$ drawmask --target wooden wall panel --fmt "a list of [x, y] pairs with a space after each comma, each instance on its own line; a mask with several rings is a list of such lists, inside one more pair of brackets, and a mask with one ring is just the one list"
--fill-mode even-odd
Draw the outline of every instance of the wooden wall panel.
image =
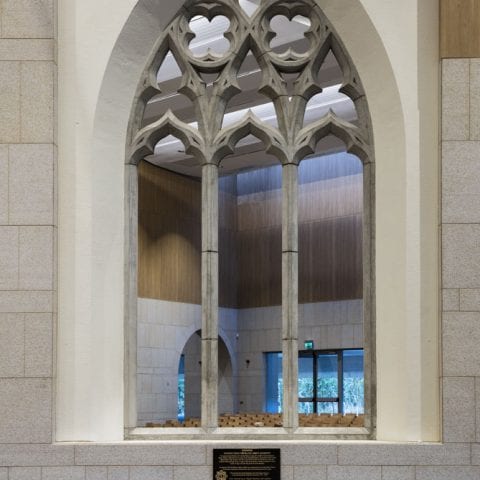
[[[201, 181], [170, 172], [143, 162], [139, 168], [139, 296], [188, 303], [200, 303], [201, 282], [201, 219]], [[352, 175], [303, 184], [299, 188], [299, 301], [303, 303], [358, 298], [362, 298], [362, 175]], [[251, 308], [281, 304], [281, 190], [275, 189], [237, 196], [234, 180], [222, 179], [220, 187], [219, 254], [220, 306], [236, 308]]]
[[299, 222], [311, 222], [329, 218], [348, 216], [362, 212], [363, 204], [363, 179], [362, 175], [351, 175], [318, 182], [307, 183], [299, 186]]
[[237, 235], [237, 201], [236, 180], [236, 176], [228, 176], [220, 179], [219, 190], [219, 303], [220, 307], [236, 308], [238, 305], [237, 292], [238, 294], [238, 258]]
[[239, 308], [250, 308], [277, 305], [282, 305], [282, 198], [281, 183], [274, 175], [278, 173], [277, 169], [265, 169], [258, 172], [249, 173], [249, 182], [254, 192], [238, 196], [237, 204], [238, 225], [237, 223], [239, 266], [238, 291], [238, 302]]
[[[299, 222], [310, 222], [328, 218], [346, 216], [362, 212], [363, 196], [363, 182], [361, 174], [343, 177], [300, 185], [299, 190]], [[238, 230], [265, 228], [270, 228], [280, 225], [282, 220], [282, 201], [281, 190], [276, 189], [269, 191], [252, 194], [239, 197], [238, 204]]]
[[[363, 267], [362, 262], [362, 229], [363, 175], [350, 175], [337, 178], [302, 184], [299, 188], [299, 303], [305, 303], [362, 298]], [[243, 196], [239, 200], [238, 209], [239, 267], [238, 304], [241, 309], [281, 304], [281, 190], [277, 189]]]
[[246, 308], [261, 307], [282, 304], [281, 288], [282, 254], [282, 236], [281, 225], [270, 228], [238, 231], [239, 266], [238, 293], [238, 308]]
[[440, 30], [440, 49], [442, 58], [476, 58], [480, 57], [480, 0], [440, 0], [441, 7], [440, 12], [441, 17], [440, 21], [441, 25]]
[[281, 225], [282, 219], [282, 201], [281, 190], [273, 190], [239, 197], [238, 202], [238, 228], [240, 231], [249, 229], [270, 228]]
[[200, 281], [201, 266], [200, 245], [201, 232], [200, 225], [172, 217], [139, 212], [139, 232], [138, 295], [143, 298], [156, 298], [164, 300], [188, 303], [200, 303], [201, 286]]
[[[201, 184], [199, 179], [187, 177], [152, 165], [143, 161], [139, 166], [139, 194], [138, 267], [138, 296], [145, 298], [153, 298], [177, 302], [201, 304]], [[221, 307], [237, 307], [237, 297], [236, 212], [236, 198], [235, 183], [230, 179], [222, 179], [220, 197], [220, 220], [219, 239], [220, 261], [219, 270], [220, 283], [219, 302]]]
[[343, 217], [335, 219], [334, 224], [334, 241], [335, 245], [333, 250], [334, 260], [334, 296], [335, 300], [362, 298], [363, 294], [363, 273], [362, 250], [362, 215], [355, 215], [350, 217]]
[[335, 300], [335, 273], [334, 269], [335, 265], [335, 257], [334, 253], [335, 243], [335, 219], [328, 219], [320, 221], [299, 224], [299, 303], [308, 303]]
[[143, 161], [139, 166], [139, 219], [138, 242], [139, 251], [138, 270], [138, 296], [146, 298], [155, 298], [171, 301], [200, 304], [201, 299], [201, 185], [199, 181], [158, 168]]
[[238, 287], [237, 283], [238, 277], [238, 262], [237, 245], [238, 241], [236, 231], [228, 229], [220, 229], [219, 234], [219, 304], [221, 307], [234, 308], [238, 308]]

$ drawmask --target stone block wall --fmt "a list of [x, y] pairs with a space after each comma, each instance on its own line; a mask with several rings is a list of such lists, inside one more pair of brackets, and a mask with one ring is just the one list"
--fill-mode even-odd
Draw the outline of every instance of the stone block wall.
[[[50, 444], [53, 438], [53, 344], [55, 317], [55, 240], [56, 236], [55, 185], [54, 93], [56, 73], [54, 31], [54, 0], [5, 0], [1, 2], [0, 43], [0, 337], [0, 444]], [[0, 478], [6, 478], [7, 471], [2, 471]]]
[[[138, 424], [143, 425], [147, 422], [160, 422], [177, 418], [177, 408], [178, 370], [181, 352], [197, 357], [197, 352], [184, 352], [185, 347], [194, 334], [201, 329], [201, 305], [152, 299], [139, 298], [138, 302], [137, 369], [137, 400]], [[237, 328], [237, 309], [221, 308], [219, 316], [220, 322], [220, 334], [229, 351], [234, 370], [236, 370], [234, 350], [235, 351]], [[196, 405], [198, 410], [187, 415], [195, 417], [200, 415], [199, 386], [191, 392], [194, 397], [185, 400], [189, 406]], [[200, 368], [197, 363], [195, 372], [189, 374], [197, 377], [200, 373]], [[195, 362], [185, 362], [191, 367]], [[227, 411], [233, 411], [231, 406]]]
[[480, 430], [477, 423], [480, 418], [480, 216], [480, 102], [480, 59], [451, 59], [443, 61], [443, 117], [442, 140], [442, 216], [443, 336], [443, 417], [444, 441], [449, 442], [480, 442]]
[[[55, 200], [55, 105], [54, 0], [2, 0], [0, 18], [0, 372], [0, 480], [91, 480], [210, 479], [213, 443], [180, 442], [97, 444], [53, 444], [54, 418], [54, 373], [53, 350], [55, 331], [55, 249], [56, 227]], [[442, 216], [443, 322], [443, 444], [389, 444], [378, 442], [282, 442], [283, 479], [372, 480], [474, 480], [480, 478], [480, 244], [479, 200], [480, 196], [479, 59], [443, 61], [443, 212]], [[247, 443], [229, 443], [229, 447], [252, 445]]]
[[178, 384], [177, 375], [180, 357], [187, 342], [196, 331], [201, 329], [201, 309], [199, 305], [170, 302], [159, 300], [139, 298], [138, 302], [137, 359], [137, 400], [138, 424], [143, 425], [147, 422], [159, 422], [176, 418], [177, 412], [177, 394]]

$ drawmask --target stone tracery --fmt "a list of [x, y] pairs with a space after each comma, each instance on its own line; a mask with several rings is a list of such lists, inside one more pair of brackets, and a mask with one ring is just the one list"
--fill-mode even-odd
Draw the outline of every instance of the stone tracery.
[[[153, 152], [157, 142], [169, 134], [176, 136], [183, 142], [187, 153], [191, 153], [199, 162], [219, 164], [241, 138], [256, 131], [267, 147], [267, 153], [273, 153], [284, 164], [292, 163], [297, 164], [307, 155], [312, 154], [318, 141], [331, 133], [339, 137], [346, 143], [348, 151], [357, 155], [366, 163], [370, 157], [370, 135], [364, 93], [354, 68], [349, 62], [327, 20], [313, 1], [305, 0], [292, 2], [275, 0], [265, 1], [250, 19], [236, 1], [216, 0], [211, 2], [190, 1], [171, 23], [161, 40], [150, 67], [147, 71], [139, 97], [145, 106], [148, 100], [160, 92], [155, 74], [170, 50], [184, 73], [180, 92], [193, 102], [198, 122], [198, 131], [179, 119], [170, 111], [157, 121], [143, 128], [134, 127], [131, 155], [133, 164]], [[241, 91], [237, 79], [240, 67], [251, 50], [262, 71], [263, 81], [259, 91], [273, 102], [278, 120], [278, 130], [267, 125], [250, 112], [239, 122], [222, 129], [223, 120], [229, 101]], [[331, 49], [342, 69], [344, 81], [340, 91], [348, 96], [354, 101], [359, 119], [358, 125], [343, 121], [332, 112], [311, 125], [304, 126], [304, 117], [308, 100], [322, 91], [317, 79], [317, 73]], [[222, 56], [210, 52], [197, 58], [188, 47], [194, 36], [189, 26], [190, 21], [199, 14], [210, 21], [221, 14], [229, 19], [230, 27], [224, 35], [230, 42], [230, 49]], [[297, 53], [291, 48], [280, 54], [273, 51], [269, 44], [276, 34], [271, 28], [270, 20], [279, 14], [291, 19], [298, 15], [308, 17], [311, 25], [305, 36], [311, 45], [306, 53]], [[207, 83], [201, 74], [218, 74], [211, 91], [207, 91]], [[293, 84], [293, 92], [288, 91], [284, 74], [298, 74]]]
[[[284, 388], [283, 424], [286, 429], [294, 429], [299, 425], [296, 410], [297, 395], [298, 309], [298, 210], [297, 206], [298, 166], [302, 159], [314, 153], [318, 142], [329, 135], [334, 135], [344, 142], [347, 151], [356, 155], [367, 165], [372, 161], [372, 140], [366, 99], [357, 73], [335, 34], [333, 28], [313, 0], [265, 0], [250, 18], [240, 6], [239, 0], [215, 0], [209, 1], [189, 0], [160, 38], [139, 88], [131, 129], [130, 163], [135, 165], [145, 157], [154, 154], [157, 143], [171, 134], [184, 144], [186, 154], [193, 156], [202, 167], [202, 424], [205, 429], [215, 429], [218, 424], [218, 361], [218, 168], [223, 159], [233, 153], [239, 141], [251, 134], [263, 142], [266, 152], [275, 156], [283, 166], [283, 239], [282, 243], [283, 287], [282, 323]], [[170, 110], [152, 123], [142, 127], [143, 113], [149, 100], [161, 93], [156, 73], [170, 52], [182, 71], [182, 82], [178, 92], [192, 101], [195, 111], [198, 128], [181, 120]], [[340, 92], [351, 98], [355, 105], [358, 120], [353, 123], [341, 119], [332, 111], [309, 125], [305, 125], [305, 114], [309, 100], [322, 91], [318, 77], [319, 70], [330, 51], [335, 56], [344, 75]], [[262, 82], [258, 91], [273, 103], [278, 121], [277, 129], [267, 124], [249, 110], [239, 121], [224, 127], [224, 119], [230, 100], [241, 92], [237, 76], [250, 51], [262, 71]], [[195, 35], [190, 28], [190, 22], [199, 15], [210, 21], [219, 16], [225, 16], [231, 24], [223, 36], [231, 43], [225, 55], [217, 55], [209, 51], [200, 57], [193, 54], [189, 46]], [[271, 27], [271, 19], [279, 15], [292, 19], [298, 15], [308, 18], [311, 26], [304, 34], [310, 45], [304, 54], [290, 48], [279, 54], [270, 45], [276, 34]], [[217, 75], [216, 81], [209, 85], [203, 75]], [[289, 89], [286, 75], [298, 75]]]

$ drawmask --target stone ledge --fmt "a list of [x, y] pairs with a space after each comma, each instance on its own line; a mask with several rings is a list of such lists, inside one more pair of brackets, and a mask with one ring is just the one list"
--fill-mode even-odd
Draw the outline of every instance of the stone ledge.
[[[336, 465], [338, 460], [338, 465], [353, 466], [452, 466], [471, 465], [471, 444], [465, 443], [436, 444], [432, 443], [392, 443], [369, 441], [349, 442], [310, 441], [258, 442], [254, 441], [216, 442], [208, 441], [128, 442], [105, 444], [90, 444], [76, 443], [29, 446], [8, 445], [0, 446], [0, 466], [59, 465], [100, 466], [191, 466], [211, 465], [212, 448], [255, 448], [282, 448], [282, 464], [286, 466], [297, 465]], [[474, 444], [474, 465], [480, 465], [480, 444]], [[75, 452], [75, 462], [66, 460], [65, 456], [71, 454], [73, 448]], [[30, 451], [37, 459], [22, 460], [22, 455], [28, 458]], [[45, 449], [44, 457], [39, 459], [43, 449]], [[20, 456], [20, 461], [9, 460]], [[57, 463], [52, 463], [51, 458], [57, 458]], [[16, 454], [15, 448], [21, 449]]]

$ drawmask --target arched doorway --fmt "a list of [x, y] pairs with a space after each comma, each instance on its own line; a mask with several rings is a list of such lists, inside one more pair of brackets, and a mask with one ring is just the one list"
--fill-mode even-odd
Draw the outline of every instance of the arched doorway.
[[[178, 420], [183, 421], [189, 419], [199, 419], [201, 414], [201, 330], [197, 330], [187, 341], [180, 356], [178, 372]], [[218, 340], [218, 354], [219, 396], [219, 414], [234, 412], [234, 403], [236, 387], [231, 357], [228, 349], [224, 340], [219, 335]]]

